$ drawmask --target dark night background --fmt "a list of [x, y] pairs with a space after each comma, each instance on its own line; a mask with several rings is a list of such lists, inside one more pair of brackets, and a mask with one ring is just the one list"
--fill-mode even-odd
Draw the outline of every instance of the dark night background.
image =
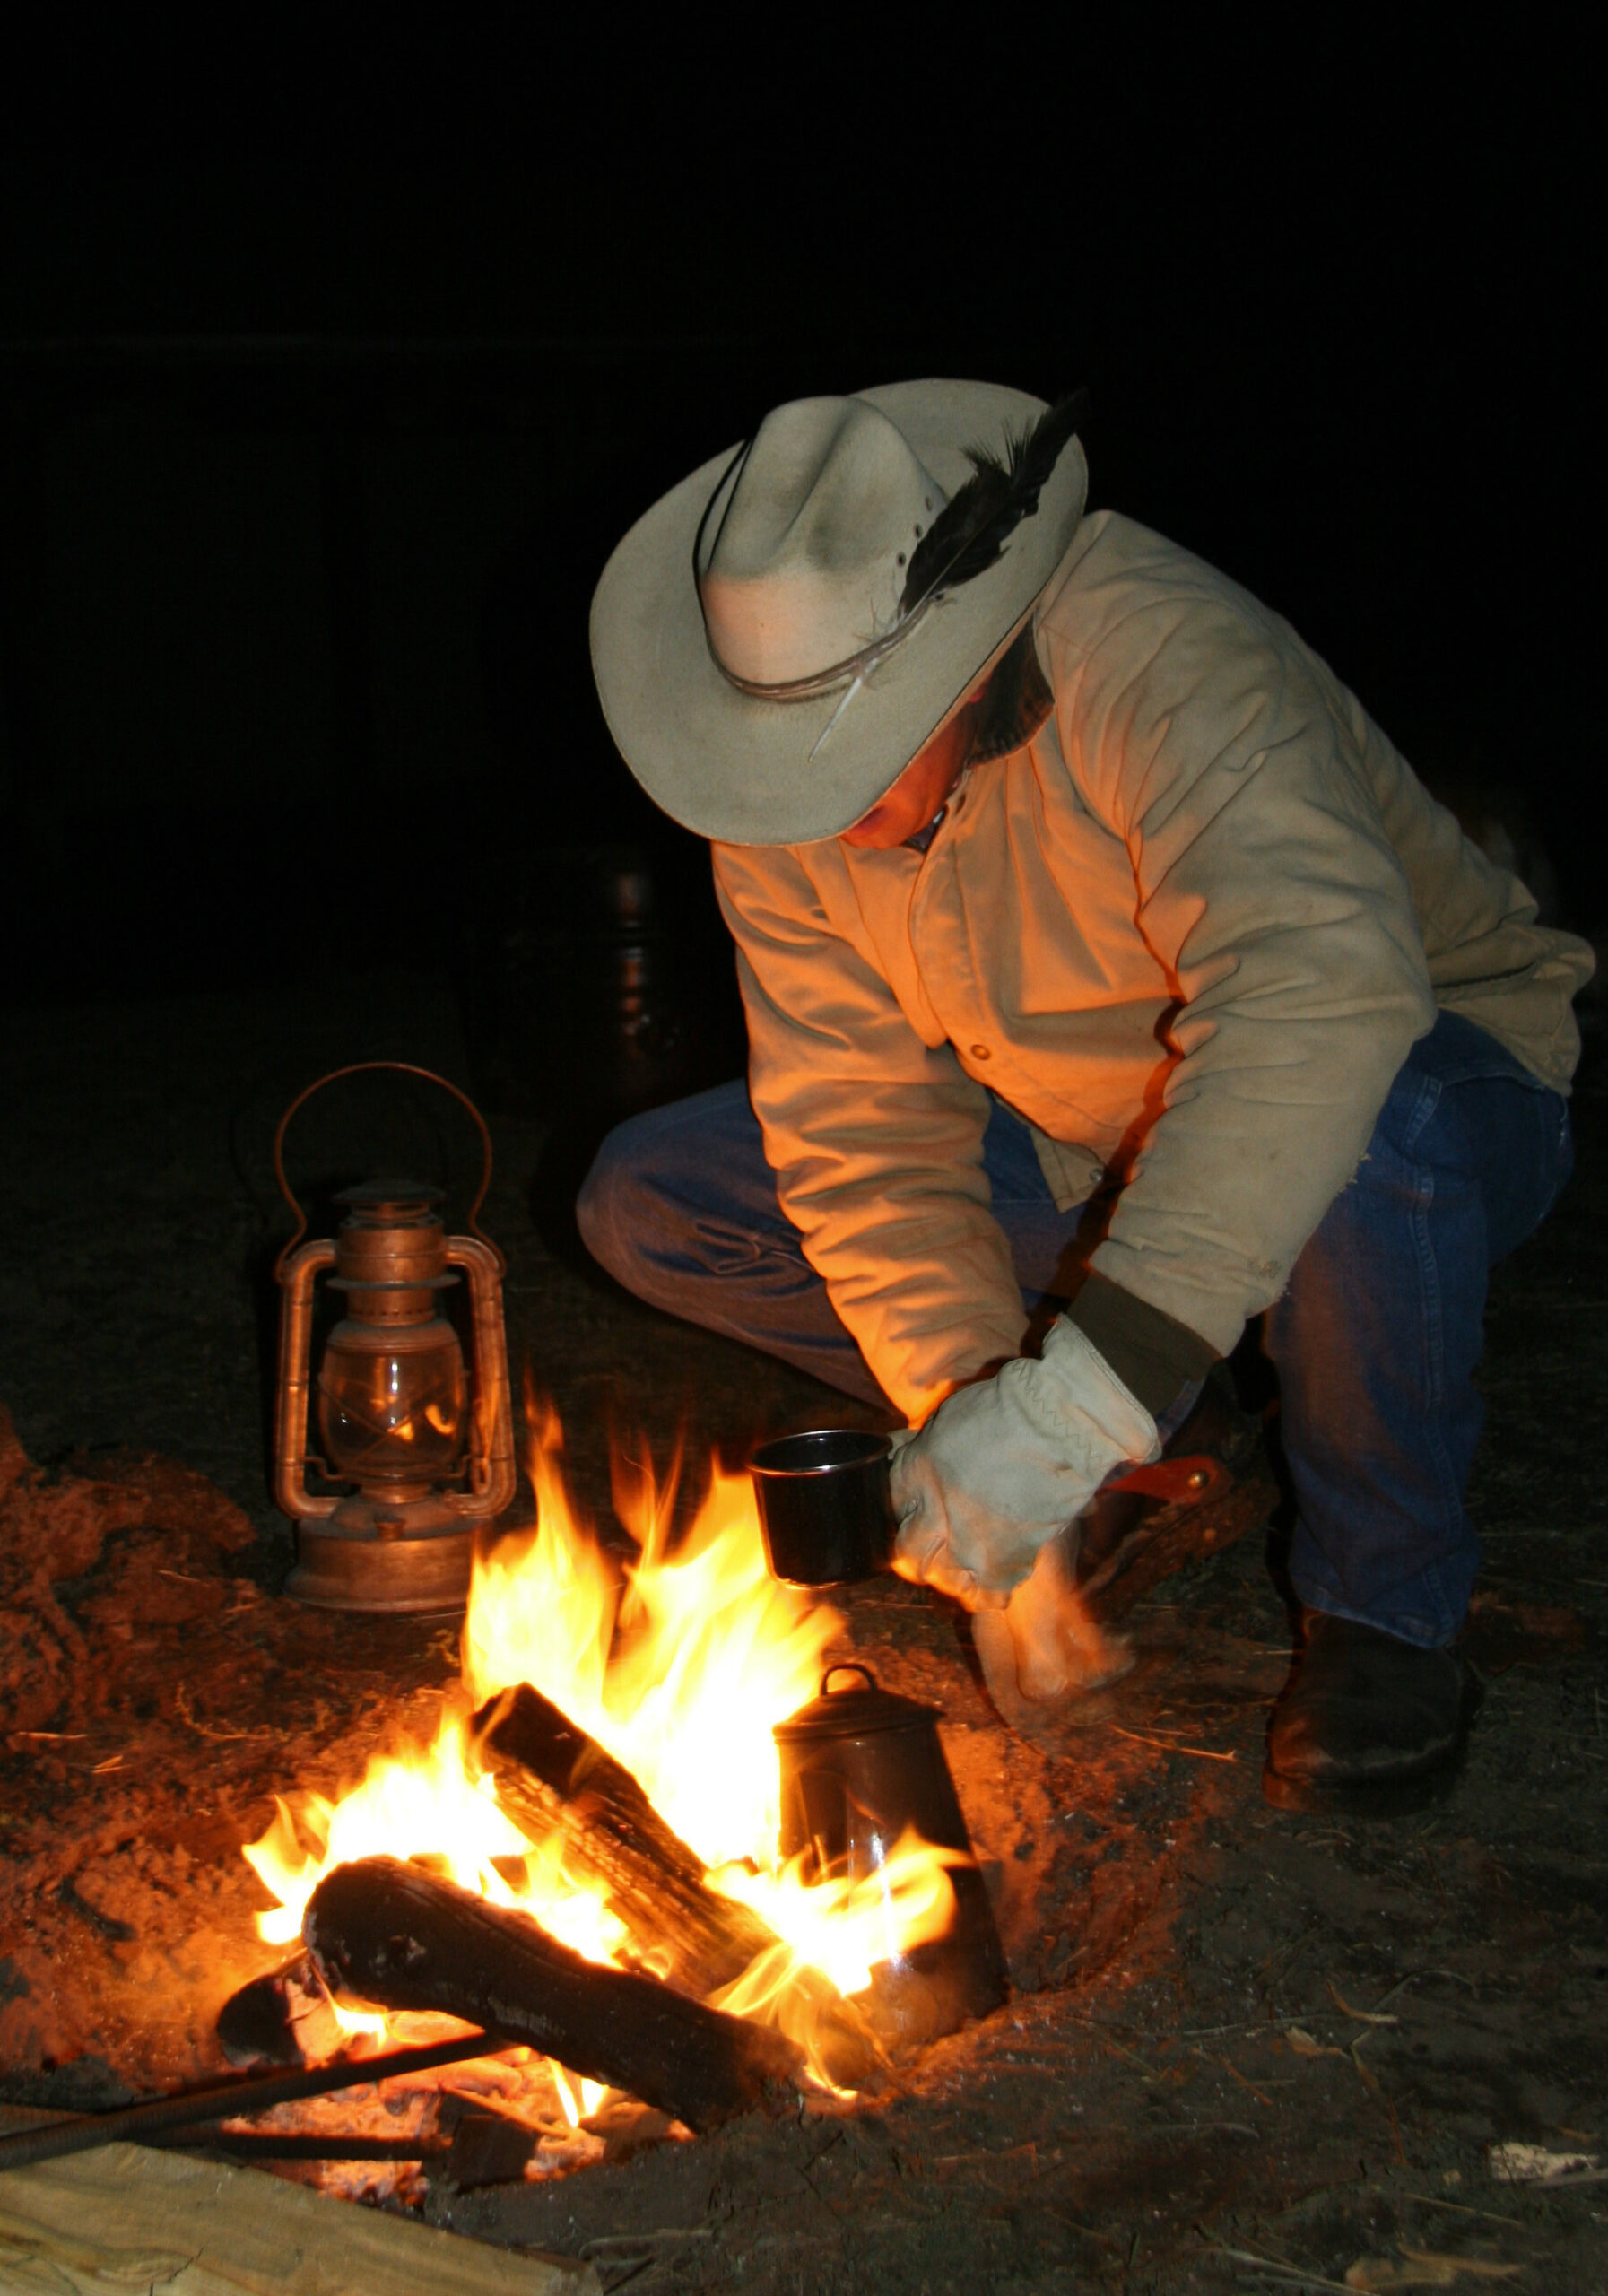
[[4, 997], [24, 1003], [185, 989], [407, 955], [452, 966], [471, 1000], [508, 1003], [509, 951], [579, 851], [643, 841], [683, 945], [714, 948], [701, 853], [651, 813], [612, 751], [592, 694], [584, 634], [589, 590], [616, 535], [656, 493], [783, 397], [928, 370], [988, 376], [1048, 394], [1089, 384], [1093, 493], [1193, 545], [1287, 613], [1437, 784], [1496, 791], [1522, 836], [1542, 839], [1569, 922], [1598, 923], [1597, 864], [1579, 813], [1598, 769], [1585, 345], [1593, 294], [1585, 52], [1556, 26], [1508, 48], [1411, 53], [1387, 17], [1290, 20], [1278, 45], [1174, 34], [1160, 17], [1126, 48], [1082, 24], [997, 23], [940, 57], [925, 19], [874, 50], [847, 22], [715, 31], [609, 18], [594, 35], [537, 12], [332, 9], [244, 19], [65, 15], [10, 58], [0, 340], [0, 771], [5, 792]]

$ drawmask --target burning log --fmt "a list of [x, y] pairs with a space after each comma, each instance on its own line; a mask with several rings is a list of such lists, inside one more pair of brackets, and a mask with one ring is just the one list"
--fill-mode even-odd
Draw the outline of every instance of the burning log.
[[338, 1866], [315, 1890], [304, 1917], [304, 1940], [330, 1988], [395, 2010], [430, 2010], [473, 2020], [505, 2043], [534, 2047], [575, 2072], [623, 2089], [702, 2133], [758, 2105], [784, 2109], [802, 2062], [800, 2051], [780, 2034], [686, 1998], [650, 1978], [594, 1964], [552, 1938], [528, 1915], [492, 1905], [417, 1867], [384, 1857]]
[[562, 1838], [566, 1866], [576, 1878], [596, 1883], [640, 1949], [650, 1943], [670, 1958], [664, 1979], [681, 1992], [702, 2000], [738, 1977], [778, 1942], [774, 1931], [752, 1909], [711, 1890], [701, 1861], [665, 1822], [636, 1778], [545, 1696], [527, 1683], [488, 1704], [476, 1718], [478, 1758], [493, 1772], [500, 1805], [537, 1839], [555, 1830]]

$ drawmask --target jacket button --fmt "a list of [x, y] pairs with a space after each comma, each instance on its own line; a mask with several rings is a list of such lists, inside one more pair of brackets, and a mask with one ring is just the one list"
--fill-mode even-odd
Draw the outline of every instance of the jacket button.
[[987, 1045], [981, 1044], [974, 1044], [970, 1048], [972, 1057], [977, 1059], [985, 1061], [991, 1057], [990, 1048]]

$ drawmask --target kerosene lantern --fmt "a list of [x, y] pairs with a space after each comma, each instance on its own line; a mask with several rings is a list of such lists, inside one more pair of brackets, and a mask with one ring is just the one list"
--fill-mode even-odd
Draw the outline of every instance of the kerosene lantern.
[[[479, 1111], [457, 1088], [430, 1071], [396, 1062], [366, 1062], [330, 1073], [299, 1095], [281, 1118], [274, 1147], [274, 1175], [299, 1222], [276, 1266], [282, 1299], [274, 1459], [275, 1502], [298, 1525], [298, 1560], [285, 1591], [317, 1607], [378, 1613], [436, 1612], [462, 1606], [468, 1594], [475, 1534], [511, 1502], [517, 1483], [501, 1295], [502, 1256], [475, 1223], [492, 1170], [490, 1137]], [[291, 1118], [313, 1094], [343, 1077], [378, 1070], [422, 1078], [453, 1094], [480, 1130], [484, 1168], [464, 1235], [448, 1236], [437, 1209], [441, 1190], [413, 1180], [378, 1178], [340, 1192], [346, 1213], [335, 1238], [301, 1242], [308, 1219], [285, 1179], [282, 1143]], [[343, 1295], [343, 1314], [328, 1335], [314, 1381], [310, 1363], [316, 1278], [328, 1269], [327, 1288]], [[462, 1278], [468, 1285], [472, 1344], [469, 1364], [440, 1295]], [[326, 1482], [350, 1486], [344, 1492], [315, 1493], [307, 1487], [309, 1466]], [[309, 1405], [316, 1393], [319, 1455], [309, 1450]]]

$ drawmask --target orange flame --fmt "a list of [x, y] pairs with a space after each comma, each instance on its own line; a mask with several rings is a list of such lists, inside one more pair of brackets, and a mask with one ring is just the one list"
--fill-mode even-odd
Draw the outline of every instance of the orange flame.
[[[672, 1555], [668, 1542], [679, 1467], [660, 1485], [648, 1465], [614, 1456], [614, 1508], [639, 1550], [621, 1580], [588, 1526], [578, 1520], [561, 1474], [561, 1430], [549, 1408], [530, 1452], [539, 1527], [477, 1563], [463, 1634], [463, 1683], [477, 1707], [503, 1688], [531, 1682], [635, 1774], [667, 1822], [710, 1868], [713, 1887], [753, 1907], [782, 1939], [719, 1997], [734, 2013], [769, 2016], [801, 1967], [820, 1972], [841, 1994], [863, 1990], [876, 1965], [947, 1929], [954, 1903], [943, 1852], [907, 1835], [883, 1870], [867, 1881], [804, 1884], [799, 1866], [778, 1864], [778, 1766], [771, 1729], [815, 1694], [824, 1651], [843, 1623], [837, 1613], [769, 1576], [748, 1479], [715, 1470], [691, 1530]], [[627, 1932], [596, 1890], [567, 1873], [558, 1837], [534, 1844], [497, 1802], [492, 1779], [471, 1767], [463, 1721], [450, 1717], [429, 1751], [373, 1760], [361, 1786], [335, 1804], [311, 1793], [278, 1800], [275, 1822], [244, 1854], [279, 1903], [256, 1919], [265, 1940], [294, 1940], [313, 1888], [335, 1865], [378, 1853], [430, 1858], [462, 1886], [532, 1913], [550, 1933], [595, 1961], [615, 1961]], [[561, 2104], [573, 2125], [595, 2107], [595, 2087], [554, 2068]]]
[[806, 1884], [802, 1856], [777, 1871], [752, 1873], [741, 1865], [712, 1873], [711, 1887], [752, 1907], [786, 1944], [761, 1956], [719, 1998], [719, 2005], [736, 2013], [756, 2014], [769, 2005], [799, 1963], [818, 1970], [844, 1995], [855, 1995], [871, 1985], [874, 1970], [948, 1932], [955, 1900], [944, 1867], [964, 1862], [960, 1853], [934, 1847], [907, 1831], [879, 1870], [859, 1878], [829, 1877]]

